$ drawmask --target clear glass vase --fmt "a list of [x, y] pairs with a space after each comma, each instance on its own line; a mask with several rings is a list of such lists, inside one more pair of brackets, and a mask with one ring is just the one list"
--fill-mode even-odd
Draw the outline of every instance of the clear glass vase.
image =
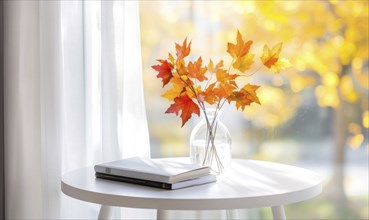
[[201, 120], [193, 129], [191, 133], [190, 140], [190, 156], [192, 164], [198, 164], [210, 166], [214, 174], [221, 174], [230, 168], [231, 158], [231, 137], [229, 132], [227, 128], [219, 119], [221, 115], [221, 110], [216, 111], [216, 109], [210, 108], [203, 112], [202, 111]]

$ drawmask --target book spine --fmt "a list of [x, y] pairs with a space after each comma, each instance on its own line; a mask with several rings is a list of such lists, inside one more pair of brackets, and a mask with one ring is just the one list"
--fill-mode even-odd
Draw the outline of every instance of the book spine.
[[94, 168], [95, 172], [110, 175], [127, 177], [128, 178], [141, 179], [145, 179], [150, 181], [170, 183], [169, 181], [169, 177], [167, 176], [162, 175], [158, 174], [146, 173], [141, 171], [135, 170], [121, 169], [106, 167], [102, 167], [98, 165], [95, 165]]
[[122, 182], [135, 184], [147, 186], [164, 189], [171, 190], [172, 188], [172, 184], [165, 183], [152, 181], [145, 180], [132, 178], [120, 176], [111, 175], [107, 174], [101, 173], [96, 172], [95, 175], [98, 178], [110, 180], [118, 181]]

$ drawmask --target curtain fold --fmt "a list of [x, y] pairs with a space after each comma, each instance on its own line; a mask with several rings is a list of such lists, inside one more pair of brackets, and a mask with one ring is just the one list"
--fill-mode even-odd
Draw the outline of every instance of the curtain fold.
[[38, 6], [32, 2], [10, 2], [6, 1], [4, 5], [4, 45], [5, 56], [4, 59], [4, 113], [5, 117], [4, 124], [5, 158], [5, 180], [6, 192], [5, 196], [6, 208], [6, 218], [24, 218], [29, 217], [38, 218], [42, 217], [42, 195], [41, 152], [40, 91], [39, 60], [39, 10]]
[[0, 94], [0, 219], [5, 219], [5, 196], [4, 175], [4, 98], [4, 88], [3, 90], [4, 82], [4, 67], [3, 69], [4, 63], [4, 43], [3, 36], [4, 38], [3, 16], [4, 11], [3, 8], [3, 1], [1, 1], [0, 4], [0, 89], [1, 87]]
[[84, 166], [135, 155], [150, 155], [149, 140], [143, 96], [138, 11], [137, 2], [105, 1], [4, 1], [4, 8], [4, 85], [5, 151], [6, 219], [53, 218], [96, 218], [99, 206], [75, 200], [60, 193], [60, 179], [63, 173]]
[[[123, 90], [123, 97], [121, 98], [122, 118], [121, 124], [127, 124], [133, 126], [122, 126], [120, 131], [122, 134], [120, 142], [122, 146], [132, 146], [123, 149], [123, 154], [129, 156], [137, 155], [137, 150], [141, 156], [149, 156], [149, 151], [146, 149], [149, 144], [149, 136], [146, 118], [145, 115], [144, 99], [138, 97], [143, 97], [143, 83], [142, 74], [138, 75], [135, 73], [142, 72], [141, 58], [141, 50], [139, 49], [141, 44], [140, 39], [140, 32], [138, 31], [139, 23], [139, 19], [138, 6], [137, 2], [127, 1], [124, 5], [122, 13], [114, 13], [121, 16], [118, 20], [122, 21], [120, 29], [124, 30], [122, 46], [124, 48], [122, 56], [124, 57], [123, 70], [125, 77], [123, 77], [123, 86], [121, 87]], [[137, 94], [137, 96], [133, 96], [132, 94]]]
[[117, 156], [121, 154], [121, 149], [119, 148], [118, 141], [117, 117], [119, 112], [117, 106], [118, 106], [117, 87], [117, 81], [119, 74], [116, 67], [117, 60], [115, 59], [116, 55], [115, 44], [116, 46], [114, 26], [116, 22], [114, 19], [114, 11], [113, 13], [114, 2], [110, 1], [101, 1], [101, 24], [106, 24], [101, 26], [101, 77], [101, 89], [102, 109], [101, 107], [102, 115], [102, 133], [102, 141], [105, 145], [103, 156], [103, 160], [115, 160]]
[[[63, 74], [62, 52], [61, 17], [60, 2], [55, 1], [53, 2], [45, 2], [34, 7], [38, 7], [39, 21], [34, 25], [39, 27], [38, 37], [39, 44], [37, 49], [39, 52], [39, 57], [35, 57], [39, 65], [39, 70], [34, 73], [38, 76], [39, 89], [39, 93], [34, 96], [40, 100], [39, 107], [39, 111], [35, 112], [40, 119], [40, 123], [39, 127], [32, 127], [36, 130], [40, 130], [40, 138], [41, 142], [37, 150], [40, 151], [40, 161], [41, 165], [40, 173], [41, 177], [42, 209], [42, 217], [50, 218], [55, 217], [60, 215], [60, 194], [58, 191], [59, 187], [62, 158], [61, 156], [63, 132], [62, 126], [63, 114], [62, 90]], [[21, 77], [23, 72], [19, 72]], [[32, 169], [28, 171], [32, 174]]]

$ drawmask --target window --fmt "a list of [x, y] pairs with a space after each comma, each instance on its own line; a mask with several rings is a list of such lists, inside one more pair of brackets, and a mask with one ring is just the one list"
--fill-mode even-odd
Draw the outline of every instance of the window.
[[[206, 63], [210, 58], [226, 59], [226, 42], [235, 41], [236, 30], [239, 29], [247, 40], [254, 40], [255, 52], [260, 51], [264, 43], [272, 45], [280, 41], [284, 42], [283, 54], [293, 63], [293, 67], [278, 75], [264, 73], [262, 69], [248, 80], [253, 83], [258, 83], [263, 86], [258, 92], [262, 105], [254, 105], [246, 109], [244, 113], [237, 111], [231, 106], [224, 109], [222, 119], [230, 131], [233, 140], [232, 151], [234, 157], [275, 161], [302, 166], [316, 171], [322, 175], [326, 183], [325, 194], [307, 204], [286, 207], [289, 218], [299, 218], [301, 212], [306, 213], [305, 218], [368, 218], [368, 129], [369, 125], [368, 96], [369, 83], [368, 74], [368, 2], [360, 1], [296, 1], [290, 2], [246, 1], [208, 2], [204, 1], [154, 2], [146, 1], [140, 3], [140, 11], [143, 69], [146, 105], [151, 142], [151, 153], [153, 157], [187, 156], [189, 149], [189, 137], [191, 130], [199, 119], [195, 117], [182, 128], [180, 118], [172, 114], [164, 114], [170, 103], [160, 96], [167, 88], [161, 88], [161, 80], [156, 78], [156, 72], [151, 68], [157, 58], [166, 58], [168, 52], [174, 52], [174, 42], [181, 43], [185, 37], [192, 41], [192, 54], [196, 57], [201, 56]], [[268, 217], [266, 212], [260, 212], [260, 216]]]

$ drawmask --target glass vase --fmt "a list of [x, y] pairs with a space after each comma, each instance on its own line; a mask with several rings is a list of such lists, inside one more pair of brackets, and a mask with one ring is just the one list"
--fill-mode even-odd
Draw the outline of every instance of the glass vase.
[[226, 126], [219, 120], [221, 115], [221, 111], [211, 108], [202, 113], [201, 117], [201, 121], [194, 127], [191, 133], [190, 140], [190, 156], [192, 164], [199, 164], [203, 165], [210, 166], [213, 173], [218, 174], [222, 174], [230, 168], [231, 158], [231, 137], [229, 132]]

